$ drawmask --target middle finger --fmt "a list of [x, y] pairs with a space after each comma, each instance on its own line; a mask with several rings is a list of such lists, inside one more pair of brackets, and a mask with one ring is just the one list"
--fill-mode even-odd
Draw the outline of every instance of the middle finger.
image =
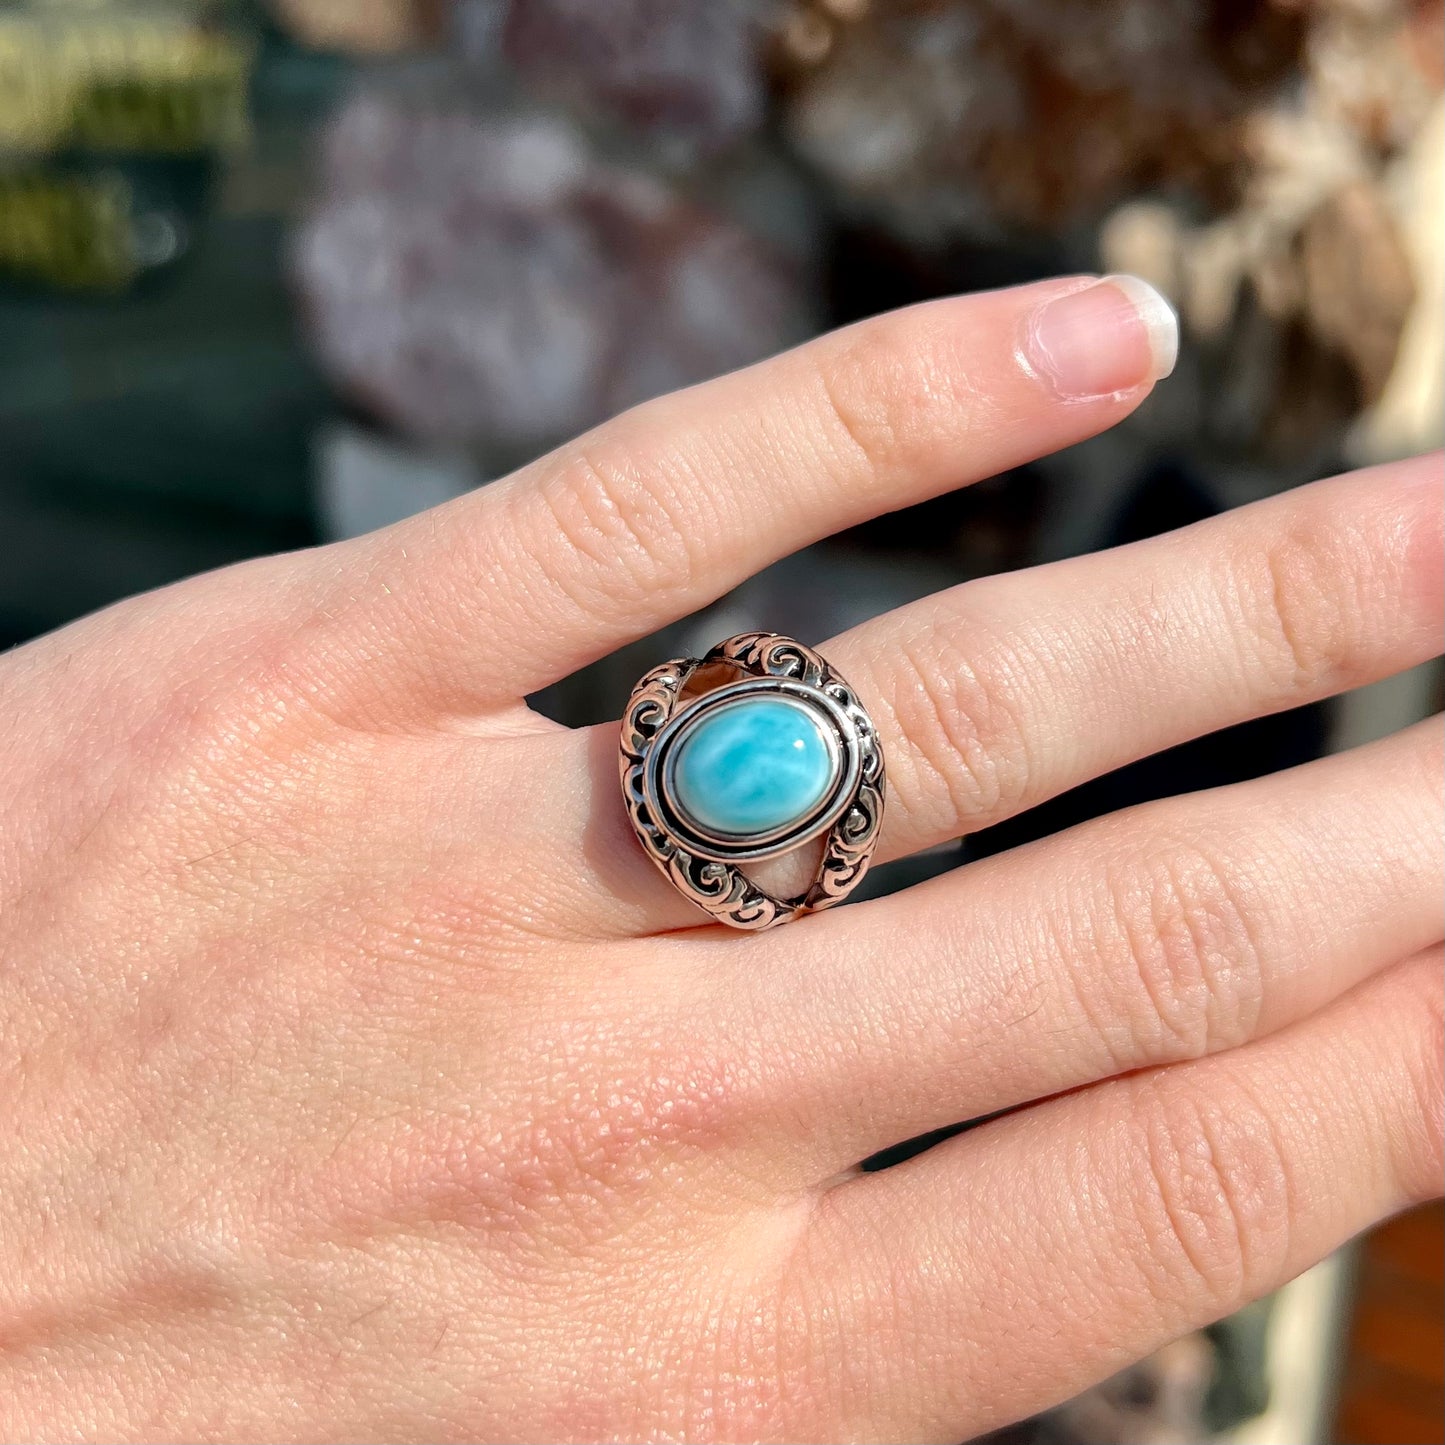
[[[876, 619], [821, 647], [873, 713], [888, 757], [889, 795], [878, 859], [898, 857], [991, 825], [1123, 764], [1229, 725], [1332, 695], [1426, 661], [1441, 648], [1442, 467], [1438, 454], [1318, 483], [1171, 534], [1093, 556], [972, 582]], [[556, 924], [583, 934], [621, 936], [702, 925], [707, 916], [671, 890], [632, 838], [616, 790], [616, 728], [611, 725], [546, 739], [528, 807], [548, 835], [535, 851]]]

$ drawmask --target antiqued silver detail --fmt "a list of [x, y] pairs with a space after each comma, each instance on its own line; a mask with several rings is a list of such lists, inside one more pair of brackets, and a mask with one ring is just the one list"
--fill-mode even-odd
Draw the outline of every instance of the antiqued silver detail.
[[[646, 853], [681, 893], [723, 923], [740, 929], [763, 930], [840, 903], [866, 874], [881, 826], [886, 792], [882, 747], [871, 719], [849, 684], [814, 650], [779, 634], [756, 632], [729, 638], [700, 659], [675, 659], [651, 670], [637, 683], [623, 717], [620, 744], [621, 784], [629, 819]], [[819, 724], [837, 763], [829, 792], [806, 817], [768, 834], [741, 838], [710, 834], [689, 819], [676, 804], [669, 765], [677, 743], [705, 714], [743, 695], [783, 695], [806, 706]], [[772, 897], [743, 873], [738, 865], [776, 857], [825, 835], [822, 856], [810, 887], [791, 900]], [[738, 675], [692, 698], [683, 695], [697, 670], [723, 667]]]

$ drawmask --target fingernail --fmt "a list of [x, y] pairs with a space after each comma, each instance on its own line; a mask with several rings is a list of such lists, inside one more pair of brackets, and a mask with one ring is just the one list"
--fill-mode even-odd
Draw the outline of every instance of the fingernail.
[[1163, 379], [1173, 371], [1178, 353], [1178, 322], [1173, 308], [1160, 292], [1137, 276], [1115, 275], [1044, 303], [1029, 321], [1023, 345], [1027, 361], [1063, 398], [1080, 400], [1112, 395]]

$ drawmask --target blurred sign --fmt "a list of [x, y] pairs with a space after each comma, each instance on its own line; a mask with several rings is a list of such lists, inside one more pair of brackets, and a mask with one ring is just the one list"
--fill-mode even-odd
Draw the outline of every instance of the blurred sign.
[[181, 257], [195, 232], [217, 161], [240, 147], [248, 137], [248, 93], [256, 49], [254, 35], [229, 6], [202, 0], [24, 0], [6, 5], [0, 0], [0, 276], [31, 285], [72, 291], [115, 292]]

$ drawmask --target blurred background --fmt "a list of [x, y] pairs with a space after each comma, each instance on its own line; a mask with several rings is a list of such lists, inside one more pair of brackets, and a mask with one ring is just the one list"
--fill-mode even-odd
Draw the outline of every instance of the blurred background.
[[[760, 358], [828, 327], [907, 302], [1075, 270], [1130, 270], [1157, 284], [1181, 310], [1185, 341], [1177, 375], [1118, 431], [992, 483], [869, 524], [775, 567], [705, 614], [551, 690], [537, 705], [570, 723], [613, 717], [645, 665], [755, 625], [816, 640], [940, 586], [1162, 531], [1331, 471], [1440, 446], [1445, 405], [1445, 44], [1439, 0], [189, 0], [0, 0], [0, 647], [18, 642], [127, 594], [241, 557], [365, 531], [478, 486], [628, 404]], [[1185, 1340], [1061, 1410], [996, 1438], [1051, 1445], [1235, 1441], [1423, 1444], [1444, 1439], [1445, 1248], [1438, 1209], [1409, 1216], [1230, 1322]], [[1439, 706], [1440, 674], [1428, 668], [1343, 701], [1220, 735], [1112, 777], [932, 856], [877, 871], [881, 890], [1141, 798], [1242, 778], [1381, 735]]]

